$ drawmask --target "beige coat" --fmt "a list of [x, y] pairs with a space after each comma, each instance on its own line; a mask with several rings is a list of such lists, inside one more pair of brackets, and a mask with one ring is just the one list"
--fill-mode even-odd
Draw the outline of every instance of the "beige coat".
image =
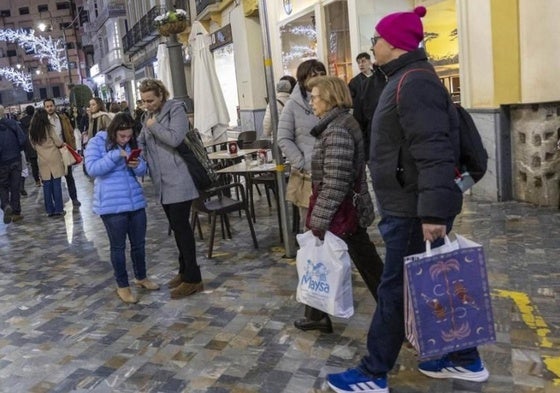
[[[115, 114], [100, 111], [91, 115], [89, 121], [89, 125], [87, 133], [89, 139], [93, 138], [98, 131], [102, 130], [106, 131], [108, 126], [113, 118]], [[94, 128], [94, 122], [96, 126], [94, 130]]]
[[33, 148], [37, 151], [40, 176], [44, 181], [50, 180], [51, 176], [55, 179], [66, 175], [66, 169], [63, 163], [59, 147], [63, 146], [64, 142], [57, 135], [54, 127], [50, 127], [48, 133], [47, 139], [40, 144], [36, 144], [32, 143]]

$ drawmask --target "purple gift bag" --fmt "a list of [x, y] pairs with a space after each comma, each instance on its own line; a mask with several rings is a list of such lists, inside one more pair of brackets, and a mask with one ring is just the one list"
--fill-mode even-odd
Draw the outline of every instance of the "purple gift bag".
[[438, 357], [451, 352], [495, 341], [495, 335], [489, 287], [485, 264], [483, 246], [456, 234], [456, 240], [452, 242], [446, 237], [446, 245], [431, 250], [428, 243], [426, 252], [405, 257], [404, 279], [405, 303], [405, 321], [406, 337], [418, 352], [420, 358]]

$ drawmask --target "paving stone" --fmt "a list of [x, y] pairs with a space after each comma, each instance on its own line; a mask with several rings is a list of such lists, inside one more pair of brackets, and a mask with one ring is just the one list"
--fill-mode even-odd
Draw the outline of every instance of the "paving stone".
[[[177, 272], [177, 251], [162, 208], [153, 200], [153, 189], [148, 177], [143, 184], [149, 197], [146, 251], [149, 277], [163, 286], [158, 292], [132, 288], [141, 301], [133, 306], [119, 301], [109, 259], [109, 244], [103, 223], [91, 210], [92, 185], [78, 168], [74, 172], [82, 207], [76, 210], [66, 201], [67, 216], [57, 221], [44, 216], [41, 188], [29, 187], [30, 197], [21, 200], [25, 219], [15, 224], [0, 225], [0, 392], [60, 393], [71, 392], [118, 393], [138, 392], [239, 393], [301, 393], [330, 391], [325, 382], [326, 375], [356, 365], [364, 354], [367, 331], [376, 304], [357, 272], [353, 273], [355, 313], [349, 320], [333, 318], [334, 333], [302, 332], [293, 327], [293, 321], [303, 315], [303, 306], [295, 301], [297, 274], [294, 259], [283, 258], [284, 251], [278, 237], [276, 212], [268, 208], [266, 199], [256, 196], [256, 226], [260, 249], [254, 250], [244, 218], [231, 214], [232, 239], [223, 240], [218, 229], [214, 259], [207, 259], [208, 223], [203, 219], [204, 241], [196, 235], [197, 255], [206, 291], [184, 299], [172, 300], [165, 285]], [[492, 377], [484, 384], [426, 378], [416, 370], [418, 359], [414, 351], [405, 345], [389, 378], [392, 393], [491, 393], [560, 393], [560, 371], [553, 368], [560, 360], [560, 211], [516, 202], [493, 203], [466, 199], [463, 213], [457, 219], [453, 230], [485, 245], [491, 289], [524, 294], [531, 304], [520, 307], [513, 298], [492, 293], [497, 342], [479, 348]], [[368, 230], [381, 255], [385, 251], [375, 225]], [[547, 358], [557, 359], [553, 366], [547, 365]]]

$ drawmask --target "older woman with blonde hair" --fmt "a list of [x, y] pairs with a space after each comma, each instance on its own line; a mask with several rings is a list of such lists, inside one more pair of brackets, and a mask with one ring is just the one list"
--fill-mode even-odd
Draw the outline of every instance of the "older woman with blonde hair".
[[[352, 101], [350, 92], [345, 82], [337, 77], [327, 76], [317, 76], [308, 81], [307, 86], [310, 91], [310, 104], [319, 121], [311, 130], [311, 134], [315, 139], [311, 160], [312, 198], [316, 203], [308, 211], [306, 225], [321, 240], [328, 229], [335, 233], [333, 222], [344, 200], [350, 198], [356, 202], [353, 208], [358, 216], [358, 226], [338, 235], [346, 242], [350, 256], [372, 295], [377, 301], [377, 289], [383, 269], [383, 263], [370, 239], [366, 229], [375, 220], [372, 200], [368, 190], [366, 178], [363, 139], [360, 126], [350, 112]], [[332, 326], [329, 316], [321, 311], [306, 305], [305, 318], [295, 321], [294, 325], [301, 330], [319, 330], [325, 332], [332, 332]]]

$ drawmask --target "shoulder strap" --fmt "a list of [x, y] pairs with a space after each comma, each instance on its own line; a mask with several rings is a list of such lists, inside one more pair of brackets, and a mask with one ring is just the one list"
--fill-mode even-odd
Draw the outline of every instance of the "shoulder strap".
[[414, 72], [426, 72], [431, 74], [435, 76], [438, 76], [433, 71], [423, 68], [415, 68], [407, 71], [403, 74], [398, 83], [396, 91], [396, 100], [397, 108], [399, 103], [400, 97], [400, 90], [405, 78], [411, 73]]

